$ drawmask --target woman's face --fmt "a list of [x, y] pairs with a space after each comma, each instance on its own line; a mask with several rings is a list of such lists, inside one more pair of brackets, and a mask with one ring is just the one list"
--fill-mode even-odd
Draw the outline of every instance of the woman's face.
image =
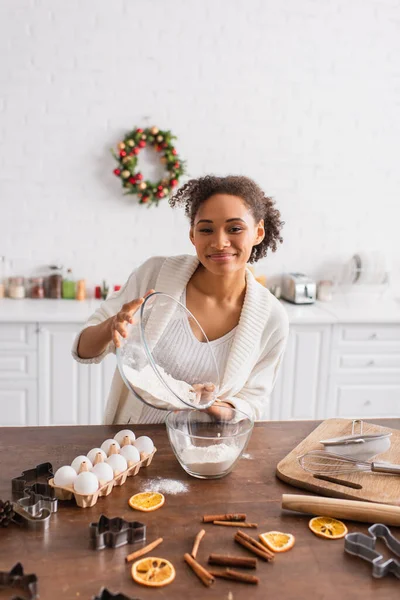
[[220, 275], [236, 271], [244, 268], [250, 256], [253, 246], [259, 244], [263, 239], [265, 234], [263, 219], [257, 224], [249, 208], [240, 197], [226, 194], [215, 194], [206, 200], [199, 208], [190, 231], [190, 238], [196, 249], [197, 256], [205, 268], [215, 274]]

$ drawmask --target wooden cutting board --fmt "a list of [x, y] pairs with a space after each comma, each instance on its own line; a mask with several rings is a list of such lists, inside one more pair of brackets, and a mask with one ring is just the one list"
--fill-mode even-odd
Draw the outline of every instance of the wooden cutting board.
[[[400, 475], [396, 475], [361, 472], [338, 474], [333, 475], [334, 482], [322, 479], [303, 470], [298, 463], [297, 457], [311, 450], [324, 450], [324, 446], [318, 442], [327, 439], [351, 434], [352, 420], [340, 419], [336, 418], [327, 420], [322, 423], [278, 464], [276, 472], [278, 478], [290, 484], [316, 493], [321, 495], [391, 504], [400, 505]], [[400, 464], [400, 430], [395, 430], [363, 422], [363, 433], [392, 432], [391, 441], [391, 447], [384, 453], [377, 456], [375, 460]]]

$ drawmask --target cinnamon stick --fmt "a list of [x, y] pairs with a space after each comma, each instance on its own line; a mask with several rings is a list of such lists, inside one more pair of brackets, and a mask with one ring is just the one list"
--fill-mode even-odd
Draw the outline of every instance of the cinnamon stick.
[[248, 515], [240, 513], [236, 514], [231, 514], [227, 513], [229, 514], [211, 515], [207, 515], [203, 516], [203, 522], [206, 523], [216, 521], [245, 521]]
[[191, 555], [194, 559], [196, 558], [200, 543], [206, 532], [203, 528], [196, 536], [191, 554]]
[[255, 569], [257, 565], [257, 559], [237, 556], [233, 556], [218, 554], [210, 554], [208, 561], [209, 564], [218, 565], [229, 567], [240, 567], [250, 569]]
[[149, 552], [159, 545], [163, 542], [163, 538], [158, 538], [153, 542], [136, 551], [125, 557], [125, 561], [128, 563], [145, 554]]
[[214, 577], [227, 579], [233, 581], [241, 582], [251, 584], [259, 584], [259, 578], [255, 576], [244, 573], [239, 572], [232, 569], [226, 569], [223, 571], [218, 571], [214, 570], [210, 571], [210, 575], [211, 573]]
[[214, 520], [213, 523], [215, 525], [227, 526], [234, 527], [255, 528], [257, 528], [259, 524], [253, 523], [242, 522], [228, 521]]
[[274, 558], [274, 553], [273, 553], [262, 544], [244, 532], [240, 530], [236, 532], [236, 536], [237, 535], [241, 537], [246, 541], [253, 545], [260, 550]]
[[189, 566], [190, 566], [193, 571], [206, 587], [210, 587], [215, 581], [215, 578], [203, 567], [189, 554], [185, 552], [184, 559]]
[[234, 538], [235, 541], [247, 549], [251, 552], [267, 562], [273, 560], [273, 557], [265, 552], [261, 550], [241, 537], [236, 534]]

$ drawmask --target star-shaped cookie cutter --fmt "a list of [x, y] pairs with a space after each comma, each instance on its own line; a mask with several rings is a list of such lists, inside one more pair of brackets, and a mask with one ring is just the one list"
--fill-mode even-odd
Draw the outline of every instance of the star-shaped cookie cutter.
[[25, 495], [25, 490], [34, 484], [38, 484], [40, 479], [44, 478], [46, 482], [50, 479], [54, 477], [53, 468], [51, 463], [47, 462], [38, 465], [34, 468], [23, 471], [21, 475], [12, 479], [12, 493], [14, 498], [18, 499]]
[[[18, 563], [8, 572], [0, 572], [0, 587], [18, 587], [24, 591], [24, 598], [30, 600], [35, 600], [38, 596], [37, 576], [34, 574], [24, 574], [22, 563]], [[12, 596], [11, 600], [25, 600], [20, 596]]]
[[140, 599], [131, 598], [121, 593], [116, 593], [114, 594], [111, 592], [106, 588], [102, 588], [99, 593], [99, 594], [93, 597], [93, 600], [138, 600]]
[[[368, 528], [369, 536], [359, 532], [350, 533], [345, 536], [345, 543], [344, 548], [347, 553], [357, 556], [371, 563], [372, 565], [372, 575], [376, 578], [381, 578], [392, 572], [400, 580], [400, 541], [393, 535], [388, 527], [382, 524], [375, 524]], [[376, 543], [379, 538], [383, 539], [386, 545], [392, 553], [399, 557], [399, 559], [392, 558], [385, 560], [382, 554], [375, 550]]]
[[99, 521], [89, 524], [91, 544], [94, 549], [99, 550], [106, 547], [117, 548], [128, 543], [134, 543], [146, 540], [146, 525], [136, 521], [130, 522], [120, 517], [110, 518], [101, 514]]

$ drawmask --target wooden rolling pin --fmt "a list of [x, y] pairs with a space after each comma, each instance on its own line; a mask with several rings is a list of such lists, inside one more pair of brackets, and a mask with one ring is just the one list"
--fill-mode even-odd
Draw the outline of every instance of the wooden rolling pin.
[[400, 526], [400, 506], [396, 506], [384, 504], [335, 498], [290, 494], [282, 494], [282, 508], [284, 509], [316, 515], [345, 519], [367, 523], [381, 523], [387, 525]]

